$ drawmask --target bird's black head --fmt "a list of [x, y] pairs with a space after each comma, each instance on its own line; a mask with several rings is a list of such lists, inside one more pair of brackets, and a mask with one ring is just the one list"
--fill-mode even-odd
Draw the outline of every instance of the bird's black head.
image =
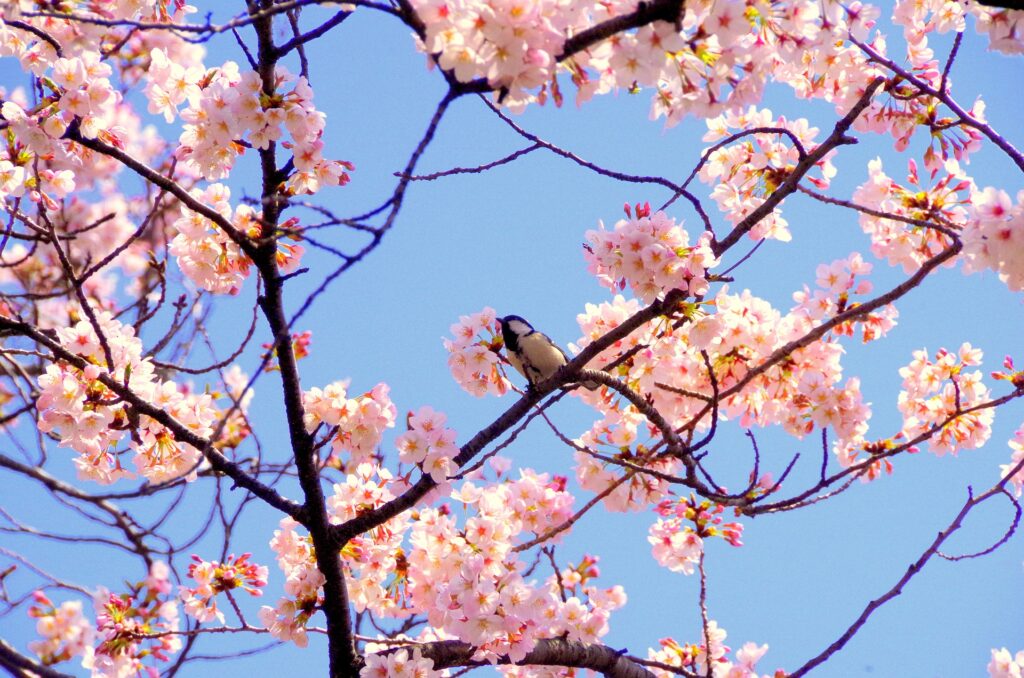
[[514, 351], [518, 351], [518, 339], [534, 331], [530, 323], [520, 316], [514, 315], [509, 315], [498, 319], [501, 327], [503, 342], [508, 349]]

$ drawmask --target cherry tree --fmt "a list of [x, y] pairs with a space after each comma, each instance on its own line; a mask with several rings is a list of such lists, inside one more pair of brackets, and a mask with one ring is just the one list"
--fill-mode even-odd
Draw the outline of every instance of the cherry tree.
[[[1008, 439], [992, 435], [997, 413], [1020, 417], [1024, 355], [992, 356], [965, 336], [951, 346], [922, 346], [902, 357], [898, 391], [886, 402], [870, 402], [846, 353], [884, 355], [903, 306], [933, 294], [942, 269], [960, 269], [964, 287], [996, 279], [1018, 306], [1024, 285], [1024, 154], [986, 119], [985, 101], [956, 97], [957, 57], [968, 42], [1008, 56], [1024, 53], [1024, 12], [949, 0], [898, 1], [892, 6], [800, 0], [392, 0], [251, 0], [192, 7], [178, 0], [8, 0], [0, 9], [3, 237], [0, 243], [0, 423], [4, 428], [0, 613], [5, 629], [35, 626], [29, 643], [0, 639], [0, 665], [16, 676], [185, 674], [205, 658], [237, 658], [284, 646], [326, 648], [330, 676], [436, 676], [491, 666], [509, 676], [575, 675], [585, 668], [609, 676], [803, 676], [832, 659], [934, 561], [986, 557], [1014, 538], [1024, 486], [1024, 423]], [[511, 368], [494, 307], [465, 307], [433, 354], [461, 390], [462, 408], [484, 408], [486, 424], [458, 431], [459, 410], [394, 398], [388, 381], [360, 385], [301, 361], [329, 349], [306, 329], [315, 313], [335, 313], [337, 288], [403, 238], [404, 214], [456, 176], [483, 177], [541, 154], [618, 183], [637, 196], [623, 207], [594, 196], [586, 214], [557, 215], [561, 235], [583, 243], [579, 266], [604, 287], [578, 313], [578, 332], [566, 365], [546, 381], [526, 385]], [[986, 483], [947, 500], [948, 514], [920, 519], [923, 549], [819, 648], [797, 664], [777, 667], [757, 637], [726, 645], [728, 619], [716, 619], [705, 553], [718, 544], [736, 548], [762, 525], [899, 478], [922, 457], [965, 454], [998, 449]], [[361, 214], [349, 211], [361, 174], [344, 155], [343, 112], [319, 107], [331, 68], [319, 50], [371, 15], [409, 35], [387, 49], [419, 53], [441, 95], [394, 175], [383, 200]], [[627, 511], [642, 517], [645, 549], [637, 554], [670, 579], [696, 578], [699, 633], [685, 638], [668, 628], [645, 649], [616, 647], [606, 641], [633, 582], [602, 578], [598, 562], [615, 541], [571, 542], [580, 525]], [[699, 125], [704, 145], [685, 158], [682, 177], [628, 173], [545, 138], [525, 121], [566, 115], [627, 92], [643, 98], [666, 136]], [[783, 307], [757, 289], [763, 246], [799, 250], [796, 205], [807, 203], [854, 227], [862, 250], [821, 264]], [[430, 173], [421, 167], [451, 118], [471, 108], [526, 146], [465, 167], [449, 151]], [[862, 165], [852, 194], [833, 188], [842, 156], [871, 138], [885, 154]], [[82, 548], [110, 550], [113, 565], [91, 582], [78, 579], [74, 560]], [[1024, 673], [1024, 649], [992, 645], [988, 673], [999, 677]], [[980, 550], [957, 552], [953, 538], [983, 506], [999, 505], [970, 526], [990, 538]], [[1004, 167], [1002, 186], [976, 182], [968, 169], [978, 161]], [[532, 434], [552, 451], [533, 465], [521, 463], [523, 440]], [[586, 413], [586, 427], [571, 431], [557, 415], [570, 407]], [[383, 315], [401, 315], [402, 299], [364, 299]], [[785, 92], [786, 116], [765, 106], [766, 88]], [[413, 259], [389, 274], [417, 286]], [[385, 89], [345, 93], [389, 106]], [[816, 105], [829, 112], [822, 127], [800, 113]], [[871, 427], [883, 408], [899, 425]], [[778, 440], [803, 441], [793, 456]], [[650, 125], [621, 113], [623, 126]]]

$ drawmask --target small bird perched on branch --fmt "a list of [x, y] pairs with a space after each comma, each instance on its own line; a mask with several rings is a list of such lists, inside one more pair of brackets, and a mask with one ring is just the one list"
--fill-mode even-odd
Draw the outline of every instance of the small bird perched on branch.
[[[520, 316], [510, 315], [498, 319], [509, 362], [519, 373], [525, 377], [531, 387], [543, 382], [552, 377], [569, 360], [563, 350], [546, 335], [535, 330], [532, 325]], [[588, 390], [596, 390], [601, 384], [590, 381], [583, 384]]]

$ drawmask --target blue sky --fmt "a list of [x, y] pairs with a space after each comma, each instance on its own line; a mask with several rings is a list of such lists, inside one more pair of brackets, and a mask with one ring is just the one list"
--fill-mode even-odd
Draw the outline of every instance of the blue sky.
[[[623, 202], [664, 202], [666, 191], [613, 182], [547, 153], [539, 152], [485, 174], [457, 176], [411, 186], [401, 216], [379, 249], [335, 283], [296, 329], [313, 331], [313, 355], [301, 363], [304, 389], [350, 377], [355, 393], [387, 381], [401, 416], [426, 404], [445, 412], [464, 442], [512, 402], [470, 397], [449, 377], [441, 339], [458, 316], [488, 307], [524, 316], [563, 345], [579, 338], [575, 318], [585, 304], [610, 297], [585, 270], [580, 247], [586, 230], [620, 219]], [[992, 438], [986, 448], [940, 459], [926, 452], [898, 459], [894, 475], [802, 511], [745, 520], [744, 548], [715, 543], [708, 547], [709, 615], [727, 630], [734, 650], [748, 640], [771, 645], [760, 670], [794, 669], [838, 638], [868, 602], [888, 589], [960, 508], [969, 487], [990, 487], [1010, 453], [1005, 443], [1024, 418], [1019, 402], [998, 412]], [[317, 105], [328, 114], [327, 155], [356, 163], [350, 186], [323, 192], [319, 199], [341, 215], [356, 215], [385, 199], [444, 90], [440, 75], [428, 72], [405, 27], [383, 16], [361, 12], [308, 49]], [[983, 674], [991, 646], [1024, 649], [1024, 548], [1018, 537], [987, 558], [953, 563], [935, 560], [815, 676], [966, 676]], [[958, 269], [943, 270], [899, 304], [899, 325], [886, 339], [868, 346], [847, 344], [846, 376], [860, 375], [866, 400], [873, 404], [872, 435], [889, 435], [899, 429], [897, 371], [917, 348], [957, 347], [965, 340], [984, 350], [986, 375], [1009, 353], [1024, 361], [1022, 295], [1009, 293], [991, 273], [966, 276]], [[599, 555], [604, 585], [624, 584], [630, 603], [613, 615], [608, 644], [642, 656], [664, 636], [687, 642], [699, 639], [698, 580], [657, 568], [645, 537], [654, 515], [596, 512], [581, 521], [559, 550], [560, 560], [578, 562], [583, 552]], [[677, 178], [686, 176], [701, 154], [704, 123], [690, 118], [671, 130], [648, 120], [649, 96], [621, 93], [596, 99], [582, 108], [534, 107], [515, 120], [547, 140], [612, 170]], [[815, 266], [860, 251], [875, 264], [876, 290], [892, 285], [901, 275], [873, 258], [855, 215], [796, 196], [782, 206], [794, 241], [766, 244], [735, 273], [734, 292], [746, 288], [787, 311], [792, 292], [813, 281]], [[492, 161], [526, 145], [479, 100], [467, 97], [455, 103], [417, 170], [424, 173]], [[1021, 147], [1019, 116], [1024, 73], [1018, 61], [988, 53], [970, 27], [953, 76], [954, 94], [967, 105], [983, 93], [990, 122]], [[39, 557], [53, 570], [87, 586], [141, 578], [136, 564], [95, 548], [75, 546], [74, 558], [54, 557], [54, 547], [3, 535], [0, 545]], [[183, 675], [202, 676], [247, 671], [266, 676], [285, 669], [316, 675], [325, 665], [323, 642], [316, 637], [307, 651], [284, 648], [230, 665], [197, 662]], [[903, 178], [906, 160], [893, 157], [890, 140], [859, 134], [860, 144], [840, 150], [832, 193], [847, 198], [866, 177], [866, 161], [880, 155], [890, 176]], [[778, 474], [796, 451], [803, 457], [785, 487], [796, 489], [817, 475], [818, 437], [800, 441], [771, 430], [757, 432], [763, 468]], [[538, 425], [507, 451], [516, 466], [571, 475], [571, 452]], [[279, 460], [288, 454], [275, 374], [259, 380], [253, 412], [266, 454]], [[730, 422], [711, 445], [710, 463], [721, 483], [735, 486], [746, 478], [752, 454], [740, 427]], [[985, 547], [1001, 536], [1013, 514], [1006, 502], [994, 501], [974, 512], [947, 550], [962, 553]], [[272, 569], [265, 603], [280, 595], [281, 577], [266, 546], [278, 516], [258, 508], [238, 534], [236, 552], [251, 550]], [[212, 333], [224, 356], [240, 323], [250, 321], [253, 281], [239, 298], [218, 300]], [[789, 118], [807, 117], [826, 134], [835, 116], [826, 103], [796, 101], [783, 89], [771, 88], [764, 105]], [[967, 169], [980, 186], [998, 185], [1015, 194], [1022, 177], [1004, 156], [985, 150]], [[584, 432], [594, 420], [588, 408], [567, 399], [554, 410], [553, 419], [571, 436]], [[198, 486], [174, 516], [175, 530], [191, 535], [208, 509]], [[34, 492], [15, 488], [12, 505], [41, 527], [72, 524], [65, 514], [33, 517]], [[329, 263], [314, 252], [304, 263], [313, 269], [287, 292], [293, 310]], [[232, 183], [235, 196], [257, 192], [255, 157], [245, 157]], [[2, 635], [21, 647], [31, 638], [29, 619], [1, 618]], [[231, 38], [214, 43], [207, 63], [244, 58]], [[697, 231], [695, 214], [681, 201], [669, 211]], [[201, 654], [234, 646], [218, 638], [202, 641]], [[208, 538], [193, 550], [214, 558], [219, 542]], [[252, 372], [260, 351], [249, 350], [240, 363]], [[705, 205], [721, 232], [725, 223], [710, 200]], [[949, 39], [933, 40], [937, 54], [946, 54]], [[320, 234], [335, 243], [353, 242], [347, 235]], [[394, 430], [385, 437], [385, 451], [393, 456]], [[2, 64], [4, 85], [13, 81], [10, 64]]]

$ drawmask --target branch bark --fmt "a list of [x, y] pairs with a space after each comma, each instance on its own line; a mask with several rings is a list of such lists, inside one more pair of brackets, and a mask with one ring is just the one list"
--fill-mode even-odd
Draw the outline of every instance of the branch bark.
[[[624, 652], [614, 650], [606, 646], [559, 639], [545, 639], [539, 641], [521, 662], [513, 662], [507, 657], [500, 658], [497, 664], [526, 666], [533, 665], [570, 667], [593, 670], [609, 678], [654, 678], [654, 674], [624, 656]], [[423, 656], [433, 660], [435, 669], [484, 665], [486, 663], [471, 659], [475, 647], [460, 641], [450, 640], [411, 646], [420, 649]]]

